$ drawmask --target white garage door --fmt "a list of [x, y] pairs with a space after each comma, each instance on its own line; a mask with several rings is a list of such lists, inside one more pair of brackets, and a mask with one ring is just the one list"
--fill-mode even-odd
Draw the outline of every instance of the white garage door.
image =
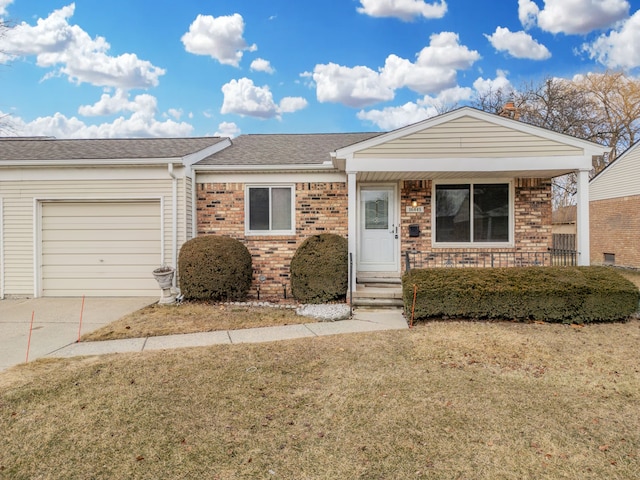
[[159, 288], [151, 272], [160, 265], [161, 257], [161, 218], [159, 201], [136, 201], [132, 202], [56, 202], [42, 203], [42, 295], [47, 296], [135, 296], [158, 295]]

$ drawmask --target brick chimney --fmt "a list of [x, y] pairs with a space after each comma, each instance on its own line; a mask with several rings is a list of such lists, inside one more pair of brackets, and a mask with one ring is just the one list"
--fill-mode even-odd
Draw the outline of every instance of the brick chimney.
[[519, 111], [512, 100], [508, 100], [504, 105], [498, 113], [498, 115], [516, 120], [519, 120], [520, 116], [520, 112]]

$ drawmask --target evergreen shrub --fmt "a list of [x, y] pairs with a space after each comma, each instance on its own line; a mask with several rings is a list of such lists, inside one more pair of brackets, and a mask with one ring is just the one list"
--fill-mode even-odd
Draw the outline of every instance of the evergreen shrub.
[[415, 284], [417, 291], [414, 319], [442, 318], [503, 319], [526, 321], [531, 320], [570, 323], [586, 323], [625, 320], [637, 311], [640, 294], [636, 286], [610, 267], [588, 267], [468, 268], [415, 269], [403, 276], [403, 297], [406, 311], [411, 312]]
[[291, 290], [295, 299], [304, 303], [316, 304], [339, 300], [346, 298], [348, 283], [348, 255], [347, 240], [342, 236], [335, 234], [321, 234], [307, 238], [297, 249], [292, 259], [290, 267], [291, 271]]
[[207, 235], [194, 238], [184, 243], [180, 250], [178, 266], [181, 291], [185, 298], [193, 300], [234, 301], [242, 301], [246, 299], [252, 280], [252, 261], [251, 256], [246, 246], [239, 241], [230, 237], [214, 235]]

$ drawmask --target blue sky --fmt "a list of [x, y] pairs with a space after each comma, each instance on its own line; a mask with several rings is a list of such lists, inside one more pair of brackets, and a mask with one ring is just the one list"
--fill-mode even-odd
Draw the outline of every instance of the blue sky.
[[106, 2], [83, 0], [0, 0], [0, 19], [15, 26], [0, 39], [0, 113], [11, 126], [3, 129], [1, 135], [46, 135], [62, 138], [235, 135], [246, 133], [283, 133], [389, 131], [434, 115], [443, 109], [468, 104], [478, 92], [489, 88], [514, 87], [549, 76], [566, 77], [620, 68], [635, 76], [640, 72], [640, 0], [179, 0], [113, 0]]

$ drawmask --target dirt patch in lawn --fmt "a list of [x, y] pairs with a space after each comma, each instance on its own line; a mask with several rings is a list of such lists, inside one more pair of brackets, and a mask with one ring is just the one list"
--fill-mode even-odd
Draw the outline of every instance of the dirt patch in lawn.
[[260, 344], [226, 345], [190, 349], [32, 362], [0, 374], [0, 478], [112, 478], [174, 478], [243, 479], [486, 479], [515, 478], [637, 479], [640, 462], [640, 321], [579, 326], [498, 322], [437, 322], [419, 325], [411, 330], [344, 335]]
[[156, 336], [225, 330], [307, 323], [317, 321], [312, 318], [297, 315], [292, 308], [246, 306], [188, 302], [174, 305], [161, 305], [155, 304], [139, 310], [128, 315], [99, 329], [82, 336], [81, 341], [93, 341]]

